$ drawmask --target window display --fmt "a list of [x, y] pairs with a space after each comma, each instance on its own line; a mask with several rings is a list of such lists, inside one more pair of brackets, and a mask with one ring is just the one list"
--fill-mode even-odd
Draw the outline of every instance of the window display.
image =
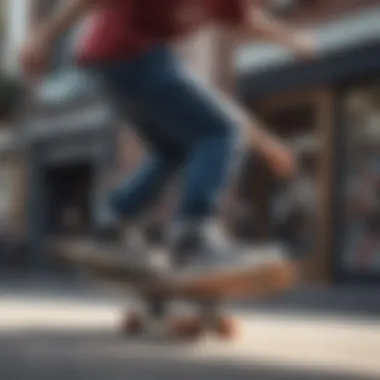
[[346, 168], [344, 177], [345, 211], [343, 259], [344, 259], [344, 270], [349, 274], [358, 275], [375, 274], [380, 273], [380, 83], [350, 91], [344, 102], [347, 119], [345, 134], [346, 154]]

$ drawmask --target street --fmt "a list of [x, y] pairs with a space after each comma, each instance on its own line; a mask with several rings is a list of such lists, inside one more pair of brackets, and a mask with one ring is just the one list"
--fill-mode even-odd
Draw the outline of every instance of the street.
[[161, 378], [180, 379], [260, 379], [267, 380], [304, 379], [332, 379], [337, 380], [376, 379], [380, 378], [380, 323], [375, 320], [320, 316], [314, 317], [299, 314], [286, 314], [254, 310], [235, 311], [241, 322], [241, 334], [234, 342], [221, 342], [212, 338], [193, 344], [189, 344], [151, 339], [135, 339], [123, 337], [119, 332], [118, 325], [123, 306], [119, 295], [109, 296], [96, 290], [89, 294], [74, 293], [54, 290], [38, 292], [20, 288], [13, 290], [9, 287], [0, 291], [0, 371], [2, 380], [21, 379], [27, 377], [31, 379], [65, 379], [76, 380], [117, 379], [122, 378], [147, 380]]

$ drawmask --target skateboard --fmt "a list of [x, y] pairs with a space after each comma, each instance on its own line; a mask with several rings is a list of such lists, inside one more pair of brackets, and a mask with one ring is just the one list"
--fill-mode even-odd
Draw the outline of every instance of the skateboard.
[[[96, 249], [90, 244], [70, 243], [66, 242], [59, 247], [55, 246], [55, 251], [60, 257], [78, 267], [82, 268], [85, 272], [98, 279], [115, 284], [130, 294], [134, 295], [135, 300], [140, 301], [140, 305], [123, 314], [121, 324], [122, 332], [127, 335], [140, 335], [155, 330], [171, 337], [183, 339], [197, 339], [210, 332], [221, 338], [230, 339], [238, 334], [238, 326], [235, 320], [224, 311], [223, 304], [229, 301], [257, 297], [263, 297], [285, 291], [294, 286], [297, 280], [296, 264], [289, 260], [281, 252], [257, 254], [258, 252], [250, 254], [262, 258], [258, 260], [249, 260], [242, 266], [204, 273], [175, 275], [171, 273], [160, 273], [141, 267], [127, 263], [120, 253], [110, 251], [105, 252], [100, 249]], [[181, 302], [194, 307], [196, 311], [189, 315], [176, 315], [172, 313], [172, 305]]]

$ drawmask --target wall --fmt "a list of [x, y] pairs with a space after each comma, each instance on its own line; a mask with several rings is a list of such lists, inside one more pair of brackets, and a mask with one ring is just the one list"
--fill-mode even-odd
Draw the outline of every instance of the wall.
[[[0, 182], [0, 220], [7, 223], [14, 233], [23, 234], [25, 224], [26, 168], [24, 162], [22, 153], [17, 145], [19, 142], [18, 131], [12, 126], [3, 124], [0, 129], [0, 173], [1, 177]], [[18, 75], [18, 50], [24, 38], [26, 30], [27, 6], [28, 0], [0, 0], [0, 67], [10, 75]]]
[[294, 22], [302, 24], [315, 24], [338, 19], [339, 18], [370, 7], [377, 4], [380, 4], [380, 0], [308, 0], [306, 1], [302, 0], [300, 1], [296, 1], [296, 6], [292, 7], [289, 11], [284, 13], [284, 17]]
[[27, 0], [1, 0], [6, 2], [7, 11], [6, 24], [6, 40], [4, 44], [4, 48], [5, 66], [11, 73], [19, 73], [18, 55], [18, 51], [22, 43], [27, 32], [30, 7], [30, 2]]

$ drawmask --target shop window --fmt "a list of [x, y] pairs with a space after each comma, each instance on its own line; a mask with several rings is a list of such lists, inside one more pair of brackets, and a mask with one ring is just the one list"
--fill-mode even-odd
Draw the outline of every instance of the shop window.
[[344, 193], [344, 241], [342, 253], [343, 267], [347, 275], [355, 275], [380, 274], [380, 127], [380, 83], [350, 90], [344, 101], [344, 110], [346, 115], [345, 134], [345, 148]]
[[315, 232], [315, 205], [317, 200], [316, 185], [317, 178], [316, 165], [318, 159], [317, 154], [317, 143], [315, 135], [316, 125], [316, 111], [313, 103], [298, 104], [284, 108], [278, 107], [262, 114], [262, 118], [269, 127], [273, 130], [298, 152], [300, 163], [300, 171], [297, 177], [289, 181], [282, 181], [277, 179], [263, 160], [256, 160], [253, 179], [251, 185], [256, 219], [260, 222], [256, 226], [257, 239], [274, 239], [283, 241], [302, 250], [312, 249]]
[[[51, 57], [50, 66], [43, 81], [35, 88], [35, 94], [37, 103], [45, 107], [54, 107], [77, 106], [84, 99], [94, 98], [100, 93], [96, 82], [91, 75], [72, 64], [73, 58], [73, 52], [74, 36], [79, 32], [80, 25], [74, 25], [61, 37], [55, 43]], [[45, 17], [56, 8], [61, 0], [39, 0], [36, 2], [37, 8], [33, 12], [37, 19]]]
[[48, 235], [58, 236], [75, 235], [85, 235], [89, 233], [91, 229], [92, 201], [93, 178], [93, 168], [90, 163], [83, 163], [79, 162], [75, 164], [66, 166], [52, 166], [47, 168], [44, 172], [44, 176], [46, 187], [46, 198], [47, 202], [46, 207], [46, 226]]

